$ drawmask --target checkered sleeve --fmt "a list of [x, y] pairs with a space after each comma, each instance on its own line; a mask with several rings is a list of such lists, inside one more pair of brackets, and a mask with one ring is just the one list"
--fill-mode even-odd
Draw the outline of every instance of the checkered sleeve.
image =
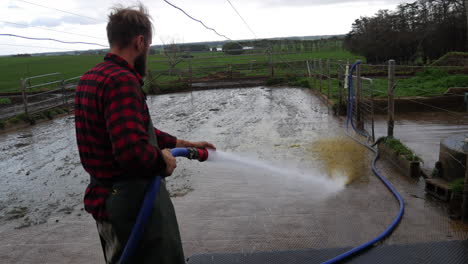
[[158, 142], [158, 146], [162, 149], [168, 148], [171, 149], [176, 147], [177, 138], [167, 133], [157, 129], [156, 127], [155, 129], [155, 133], [157, 137]]
[[112, 146], [112, 152], [115, 159], [123, 169], [133, 174], [136, 172], [144, 177], [148, 177], [160, 174], [165, 171], [166, 165], [159, 148], [152, 147], [149, 142], [149, 138], [145, 124], [145, 101], [140, 91], [139, 84], [136, 78], [128, 75], [123, 75], [114, 81], [108, 88], [105, 93], [104, 110], [104, 117], [106, 121], [106, 126]]

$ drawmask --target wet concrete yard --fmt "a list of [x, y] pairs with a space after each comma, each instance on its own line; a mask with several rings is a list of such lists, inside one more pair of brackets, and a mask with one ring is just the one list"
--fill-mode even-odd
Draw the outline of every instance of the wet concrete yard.
[[[344, 138], [342, 121], [329, 114], [326, 106], [307, 90], [291, 88], [259, 88], [214, 90], [149, 97], [148, 104], [156, 126], [162, 130], [187, 140], [210, 140], [220, 150], [265, 161], [284, 170], [295, 172], [285, 176], [263, 170], [233, 164], [201, 163], [179, 159], [177, 171], [168, 181], [177, 213], [186, 255], [211, 252], [245, 252], [313, 248], [343, 247], [358, 245], [381, 233], [397, 214], [397, 204], [393, 197], [372, 174], [368, 165], [372, 156], [364, 148], [357, 150], [362, 157], [362, 164], [355, 164], [361, 171], [360, 176], [339, 191], [326, 190], [319, 179], [333, 175], [314, 147], [314, 143], [326, 139], [340, 143]], [[66, 117], [0, 136], [1, 147], [0, 172], [0, 223], [0, 259], [5, 263], [102, 263], [103, 259], [94, 221], [81, 208], [82, 193], [89, 179], [79, 164], [72, 118]], [[403, 220], [394, 234], [383, 243], [393, 244], [462, 239], [468, 239], [468, 228], [448, 218], [442, 205], [424, 194], [423, 181], [409, 180], [383, 161], [378, 166], [405, 198], [407, 208]], [[345, 159], [346, 155], [337, 155], [337, 159]]]

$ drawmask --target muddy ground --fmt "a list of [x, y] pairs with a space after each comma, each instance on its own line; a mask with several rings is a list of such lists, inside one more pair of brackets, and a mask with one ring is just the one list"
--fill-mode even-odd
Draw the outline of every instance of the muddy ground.
[[[188, 140], [210, 140], [221, 150], [265, 161], [291, 173], [287, 176], [268, 171], [232, 164], [228, 166], [215, 163], [201, 163], [180, 159], [176, 173], [167, 180], [177, 213], [186, 255], [209, 252], [251, 252], [259, 250], [274, 250], [354, 246], [380, 233], [393, 219], [397, 212], [397, 202], [371, 173], [367, 164], [372, 156], [363, 148], [345, 147], [342, 120], [336, 119], [320, 101], [307, 89], [258, 87], [246, 89], [230, 89], [203, 91], [148, 97], [148, 104], [156, 126], [162, 130]], [[39, 260], [48, 263], [102, 263], [102, 254], [94, 222], [82, 209], [81, 201], [88, 177], [81, 167], [76, 149], [73, 119], [66, 117], [1, 136], [0, 177], [1, 238], [0, 257], [6, 263], [35, 263]], [[395, 233], [383, 243], [389, 244], [460, 239], [468, 239], [468, 228], [448, 218], [443, 205], [424, 194], [424, 181], [405, 178], [383, 161], [379, 167], [401, 193], [406, 203], [405, 217]], [[317, 179], [330, 176], [351, 170], [361, 172], [349, 185], [336, 192], [328, 191]], [[330, 154], [326, 155], [314, 147], [323, 140], [332, 147], [324, 151], [344, 152], [361, 157], [355, 162], [346, 162], [338, 166], [329, 160]], [[346, 155], [337, 155], [337, 160], [346, 159]], [[332, 163], [337, 169], [326, 168]]]

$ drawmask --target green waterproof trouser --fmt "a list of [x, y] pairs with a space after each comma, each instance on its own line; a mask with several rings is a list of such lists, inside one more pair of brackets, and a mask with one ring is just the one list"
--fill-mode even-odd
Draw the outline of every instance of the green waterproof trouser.
[[[174, 208], [165, 184], [165, 180], [162, 179], [160, 186], [149, 221], [144, 228], [142, 238], [134, 255], [129, 262], [130, 263], [184, 264], [185, 262], [178, 224]], [[97, 221], [97, 227], [100, 236], [105, 258], [107, 263], [117, 263], [122, 253], [133, 227], [144, 198], [149, 181], [133, 179], [135, 180], [121, 181], [112, 185], [112, 192], [106, 201], [106, 208], [109, 215], [109, 221]], [[158, 145], [153, 124], [150, 117], [147, 131], [150, 144], [158, 148]]]
[[[173, 205], [168, 192], [165, 186], [165, 181], [162, 180], [158, 194], [154, 203], [154, 207], [149, 220], [144, 229], [140, 243], [134, 255], [128, 263], [137, 263], [180, 264], [185, 263], [184, 255], [177, 221]], [[126, 243], [130, 235], [143, 200], [147, 184], [147, 181], [136, 181], [135, 180], [121, 182], [114, 184], [112, 194], [106, 199], [106, 205], [109, 216], [109, 221], [97, 221], [98, 232], [100, 236], [105, 258], [107, 263], [117, 263], [122, 253]]]

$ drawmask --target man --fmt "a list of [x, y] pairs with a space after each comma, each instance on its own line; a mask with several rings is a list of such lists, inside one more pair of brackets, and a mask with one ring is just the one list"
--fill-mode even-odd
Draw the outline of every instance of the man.
[[[103, 62], [97, 65], [82, 76], [76, 90], [75, 103], [75, 118], [77, 143], [83, 168], [90, 174], [91, 181], [86, 190], [84, 200], [85, 208], [96, 220], [106, 263], [116, 263], [120, 257], [130, 234], [143, 199], [146, 187], [150, 180], [157, 175], [170, 176], [176, 167], [176, 160], [170, 153], [169, 148], [180, 147], [215, 148], [212, 144], [205, 142], [191, 142], [178, 139], [153, 127], [145, 99], [145, 95], [141, 89], [146, 71], [147, 58], [152, 37], [152, 24], [146, 10], [141, 4], [135, 8], [115, 7], [108, 17], [107, 32], [110, 49]], [[129, 262], [134, 263], [185, 263], [178, 226], [173, 206], [163, 180], [148, 224], [134, 256]]]

